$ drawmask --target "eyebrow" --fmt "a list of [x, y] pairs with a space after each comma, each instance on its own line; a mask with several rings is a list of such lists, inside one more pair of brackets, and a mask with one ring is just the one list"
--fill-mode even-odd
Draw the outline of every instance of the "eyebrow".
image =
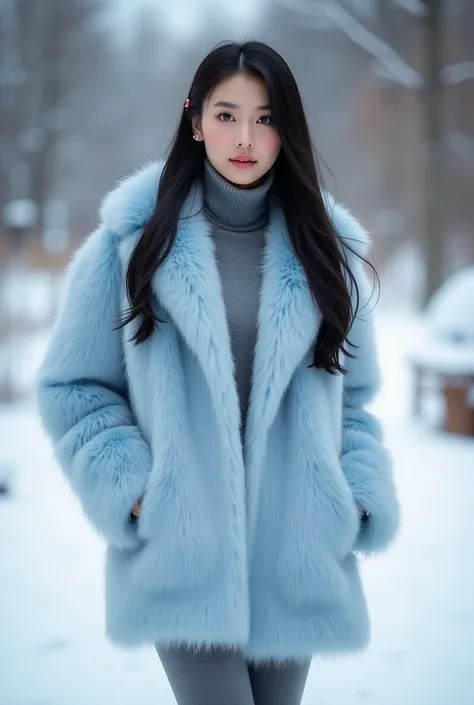
[[[215, 109], [217, 107], [221, 107], [233, 109], [241, 109], [239, 108], [241, 107], [236, 104], [230, 102], [224, 101], [219, 101], [214, 105]], [[270, 110], [272, 106], [268, 105], [262, 105], [257, 107], [257, 110]]]

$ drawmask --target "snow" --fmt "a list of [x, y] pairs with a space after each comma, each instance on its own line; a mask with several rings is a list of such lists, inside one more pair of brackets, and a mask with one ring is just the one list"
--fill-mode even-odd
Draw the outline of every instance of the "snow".
[[474, 299], [474, 265], [461, 270], [447, 280], [437, 291], [432, 298], [427, 308], [427, 324], [433, 335], [452, 340], [469, 340], [474, 346], [474, 318], [472, 310]]
[[[384, 418], [388, 444], [394, 453], [397, 482], [403, 509], [403, 528], [397, 544], [389, 553], [363, 562], [363, 574], [373, 625], [372, 645], [363, 654], [313, 661], [302, 705], [448, 705], [472, 705], [474, 689], [474, 459], [474, 439], [446, 435], [424, 422], [414, 422], [410, 417], [410, 372], [406, 362], [406, 351], [420, 324], [405, 313], [380, 315], [378, 329], [385, 386], [374, 407]], [[152, 648], [126, 651], [114, 647], [104, 639], [102, 565], [104, 546], [91, 530], [55, 464], [30, 402], [0, 411], [0, 464], [12, 477], [13, 493], [0, 499], [1, 558], [0, 563], [0, 701], [2, 705], [86, 705], [97, 701], [104, 705], [154, 704], [173, 705], [175, 701], [157, 656]], [[35, 365], [42, 345], [36, 346]]]
[[424, 316], [423, 323], [416, 332], [408, 352], [409, 359], [416, 364], [439, 374], [455, 376], [474, 376], [474, 317], [472, 313], [472, 303], [474, 299], [474, 265], [463, 269], [448, 279], [438, 290], [429, 302]]
[[7, 202], [3, 208], [2, 219], [4, 225], [9, 228], [22, 230], [33, 227], [36, 222], [38, 215], [38, 206], [33, 200], [24, 198], [22, 199], [18, 199]]
[[408, 357], [411, 361], [441, 375], [460, 376], [470, 376], [474, 377], [474, 343], [461, 343], [455, 344], [449, 343], [443, 340], [437, 340], [433, 336], [427, 335], [409, 352]]
[[54, 320], [61, 294], [65, 284], [64, 273], [32, 272], [18, 266], [9, 268], [2, 276], [0, 284], [0, 315], [8, 332], [4, 339], [0, 339], [0, 385], [9, 378], [16, 394], [23, 396], [29, 394], [32, 387], [35, 371], [42, 358], [49, 333], [44, 327], [48, 321]]

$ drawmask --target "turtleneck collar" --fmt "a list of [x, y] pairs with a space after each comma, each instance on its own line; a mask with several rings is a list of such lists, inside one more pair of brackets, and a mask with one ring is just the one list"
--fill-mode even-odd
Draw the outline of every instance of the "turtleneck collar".
[[248, 232], [256, 230], [264, 226], [268, 219], [267, 196], [273, 181], [273, 171], [268, 172], [260, 186], [252, 189], [239, 188], [228, 181], [219, 174], [206, 158], [204, 172], [204, 197], [206, 213], [209, 219], [225, 229], [242, 232]]

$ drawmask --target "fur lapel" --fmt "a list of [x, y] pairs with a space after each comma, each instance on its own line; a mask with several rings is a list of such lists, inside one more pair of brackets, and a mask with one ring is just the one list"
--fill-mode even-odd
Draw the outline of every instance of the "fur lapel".
[[276, 415], [280, 402], [294, 372], [316, 339], [321, 320], [321, 315], [311, 297], [302, 265], [292, 250], [283, 213], [275, 202], [271, 210], [263, 268], [263, 274], [252, 384], [245, 443], [248, 484], [247, 493], [249, 517], [248, 536], [250, 544], [254, 535], [266, 446], [267, 434]]
[[[202, 185], [196, 184], [185, 204], [174, 247], [166, 261], [154, 277], [153, 288], [160, 302], [164, 306], [199, 361], [208, 382], [224, 442], [234, 462], [241, 464], [245, 455], [250, 543], [254, 532], [268, 430], [273, 422], [283, 395], [295, 370], [316, 340], [321, 320], [320, 314], [311, 297], [302, 265], [292, 250], [284, 218], [278, 203], [272, 203], [265, 253], [251, 396], [249, 406], [245, 442], [242, 450], [239, 428], [240, 419], [229, 333], [218, 270], [208, 224], [202, 210]], [[124, 181], [104, 199], [101, 209], [102, 222], [121, 238], [136, 238], [154, 209], [162, 163], [151, 163]], [[367, 237], [356, 221], [328, 196], [328, 207], [340, 235], [349, 239], [352, 247], [363, 253], [367, 246]], [[132, 245], [127, 243], [126, 251], [131, 251]]]
[[240, 416], [236, 386], [234, 380], [234, 365], [231, 352], [230, 339], [220, 280], [209, 226], [202, 212], [202, 189], [197, 184], [185, 203], [183, 223], [179, 226], [173, 249], [163, 265], [155, 274], [153, 285], [158, 299], [170, 315], [190, 348], [194, 351], [209, 385], [218, 421], [226, 445], [235, 461], [242, 463], [242, 451], [240, 439]]

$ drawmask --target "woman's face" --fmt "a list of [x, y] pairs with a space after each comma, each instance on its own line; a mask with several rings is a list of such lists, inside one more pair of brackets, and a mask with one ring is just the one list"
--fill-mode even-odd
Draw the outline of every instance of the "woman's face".
[[193, 119], [194, 130], [204, 142], [207, 157], [213, 166], [225, 179], [242, 188], [256, 187], [276, 161], [281, 145], [277, 130], [272, 124], [268, 93], [264, 80], [254, 76], [238, 73], [220, 83], [204, 102], [202, 120]]

